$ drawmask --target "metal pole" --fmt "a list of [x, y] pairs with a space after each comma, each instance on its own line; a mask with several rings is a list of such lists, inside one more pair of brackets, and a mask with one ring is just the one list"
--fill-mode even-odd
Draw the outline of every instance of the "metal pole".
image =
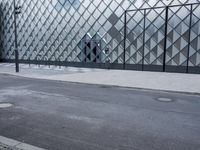
[[14, 26], [15, 40], [15, 58], [16, 72], [19, 72], [19, 59], [18, 56], [19, 58], [18, 50], [17, 35], [17, 24], [16, 20], [17, 18], [16, 5], [16, 1], [14, 0]]
[[126, 38], [127, 30], [126, 26], [127, 18], [127, 11], [125, 11], [124, 22], [124, 46], [123, 59], [123, 68], [125, 71], [126, 67], [126, 65], [125, 67], [126, 63]]
[[191, 33], [192, 21], [193, 10], [193, 6], [191, 3], [190, 12], [190, 18], [189, 31], [188, 45], [187, 61], [187, 65], [186, 72], [187, 74], [189, 71], [189, 59], [190, 55], [189, 57], [190, 53], [191, 37]]
[[144, 60], [145, 55], [144, 50], [145, 52], [145, 36], [146, 24], [146, 20], [145, 22], [146, 18], [146, 8], [144, 11], [144, 22], [143, 26], [144, 24], [143, 33], [143, 46], [142, 59], [142, 71], [144, 71], [144, 62], [145, 58]]
[[164, 52], [163, 57], [163, 72], [167, 71], [166, 70], [166, 57], [167, 43], [167, 39], [168, 25], [168, 14], [169, 6], [167, 6], [166, 9], [166, 13], [165, 17], [166, 15], [165, 20], [165, 33], [164, 46], [164, 51], [163, 54]]

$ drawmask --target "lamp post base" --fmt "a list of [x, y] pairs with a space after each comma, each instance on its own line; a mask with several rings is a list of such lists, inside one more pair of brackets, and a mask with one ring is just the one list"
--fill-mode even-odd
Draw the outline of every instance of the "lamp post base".
[[15, 58], [16, 70], [17, 74], [19, 71], [19, 65], [18, 54], [18, 50], [15, 50]]

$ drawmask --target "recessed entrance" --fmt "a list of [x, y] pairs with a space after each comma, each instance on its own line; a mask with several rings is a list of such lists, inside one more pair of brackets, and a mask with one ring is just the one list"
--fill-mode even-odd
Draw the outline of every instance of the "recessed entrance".
[[88, 41], [83, 41], [83, 46], [82, 44], [83, 50], [82, 54], [83, 62], [93, 62], [97, 63], [101, 62], [101, 46], [100, 42], [99, 42], [95, 40], [90, 40]]

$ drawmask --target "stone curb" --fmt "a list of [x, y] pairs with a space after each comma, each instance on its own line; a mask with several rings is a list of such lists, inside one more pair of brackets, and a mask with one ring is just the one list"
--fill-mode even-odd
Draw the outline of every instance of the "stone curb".
[[1, 136], [0, 137], [0, 148], [2, 147], [6, 150], [46, 150], [35, 146], [34, 146], [24, 143], [11, 139]]

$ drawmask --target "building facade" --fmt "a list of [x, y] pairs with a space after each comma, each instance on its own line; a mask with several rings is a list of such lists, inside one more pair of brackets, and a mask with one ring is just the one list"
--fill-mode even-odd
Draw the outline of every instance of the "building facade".
[[[179, 72], [200, 73], [200, 9], [199, 0], [16, 0], [16, 3], [22, 7], [21, 13], [17, 18], [17, 26], [19, 53], [19, 58], [21, 62], [28, 63], [35, 63], [76, 66], [91, 67], [125, 69], [142, 70], [165, 71]], [[11, 62], [15, 60], [14, 29], [13, 0], [0, 0], [0, 29], [1, 33], [0, 48], [0, 54], [1, 60]]]

